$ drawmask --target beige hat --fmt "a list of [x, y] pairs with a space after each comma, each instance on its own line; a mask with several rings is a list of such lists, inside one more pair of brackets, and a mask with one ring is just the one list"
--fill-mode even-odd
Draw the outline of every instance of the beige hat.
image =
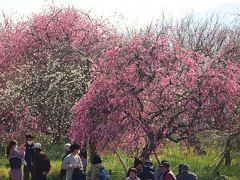
[[34, 143], [34, 144], [33, 148], [36, 149], [42, 149], [42, 145], [39, 143]]

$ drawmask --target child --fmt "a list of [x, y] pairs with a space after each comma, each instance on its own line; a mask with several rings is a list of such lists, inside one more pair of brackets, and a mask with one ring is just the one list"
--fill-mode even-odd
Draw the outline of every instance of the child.
[[129, 171], [129, 176], [125, 179], [128, 180], [140, 180], [137, 176], [137, 169], [135, 168], [131, 168]]

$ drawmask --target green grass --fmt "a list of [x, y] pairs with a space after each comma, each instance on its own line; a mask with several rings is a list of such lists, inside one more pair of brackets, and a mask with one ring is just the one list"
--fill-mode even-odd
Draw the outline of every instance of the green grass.
[[[191, 148], [184, 148], [183, 146], [170, 143], [163, 148], [159, 149], [159, 157], [162, 161], [164, 159], [170, 161], [172, 169], [177, 174], [177, 168], [180, 163], [186, 163], [190, 165], [191, 170], [197, 174], [200, 180], [214, 180], [214, 177], [212, 176], [212, 172], [216, 164], [219, 160], [219, 151], [214, 148], [207, 148], [207, 155], [203, 156], [199, 156], [195, 154]], [[53, 146], [49, 146], [45, 149], [47, 153], [51, 160], [51, 165], [52, 167], [48, 177], [49, 180], [58, 180], [58, 174], [60, 170], [61, 163], [62, 149], [62, 145], [55, 145]], [[101, 153], [106, 169], [113, 171], [114, 175], [112, 179], [115, 180], [119, 180], [124, 179], [125, 175], [124, 169], [119, 161], [118, 157], [110, 152]], [[229, 180], [239, 180], [240, 174], [240, 170], [239, 172], [240, 166], [239, 161], [240, 159], [239, 154], [235, 154], [233, 162], [232, 167], [228, 168], [224, 166], [220, 166], [220, 172], [228, 177]], [[0, 162], [0, 179], [8, 179], [8, 163], [5, 157], [1, 155]], [[134, 160], [126, 155], [128, 154], [121, 152], [123, 153], [119, 153], [127, 167], [131, 166]], [[156, 166], [157, 164], [154, 155], [152, 160]]]

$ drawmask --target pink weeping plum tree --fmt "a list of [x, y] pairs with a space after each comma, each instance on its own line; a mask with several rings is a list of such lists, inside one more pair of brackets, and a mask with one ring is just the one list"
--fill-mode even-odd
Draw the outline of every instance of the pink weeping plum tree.
[[73, 118], [69, 134], [72, 139], [78, 142], [85, 143], [87, 138], [93, 145], [97, 152], [106, 149], [118, 150], [118, 148], [126, 150], [131, 153], [141, 150], [140, 156], [145, 160], [153, 153], [167, 140], [176, 142], [183, 141], [194, 144], [198, 133], [208, 130], [222, 130], [232, 128], [237, 121], [239, 120], [235, 112], [235, 108], [238, 101], [240, 93], [239, 80], [240, 74], [239, 63], [231, 60], [225, 61], [220, 61], [216, 58], [209, 59], [198, 53], [191, 50], [181, 48], [178, 42], [173, 38], [165, 34], [160, 35], [156, 33], [148, 33], [136, 35], [120, 44], [117, 44], [102, 55], [93, 67], [94, 75], [87, 91], [75, 105], [72, 110]]

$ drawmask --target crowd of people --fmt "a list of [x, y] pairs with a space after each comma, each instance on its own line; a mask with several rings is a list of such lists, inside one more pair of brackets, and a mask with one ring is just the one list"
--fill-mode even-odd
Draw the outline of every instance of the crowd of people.
[[[49, 158], [47, 156], [43, 151], [42, 145], [39, 143], [34, 143], [34, 139], [32, 135], [28, 134], [26, 137], [26, 144], [19, 146], [16, 141], [11, 141], [7, 148], [7, 156], [9, 160], [10, 168], [10, 180], [30, 180], [28, 179], [37, 180], [46, 180], [51, 167]], [[189, 171], [189, 166], [186, 164], [179, 164], [179, 173], [175, 176], [173, 172], [171, 171], [169, 162], [165, 160], [161, 161], [160, 165], [154, 169], [153, 164], [150, 160], [144, 162], [139, 159], [135, 159], [134, 164], [128, 171], [126, 176], [126, 180], [197, 180], [197, 176]], [[82, 149], [78, 144], [68, 144], [70, 143], [64, 145], [64, 155], [62, 159], [62, 164], [61, 169], [59, 175], [60, 180], [87, 180], [87, 154], [86, 150]], [[90, 179], [93, 180], [109, 180], [110, 178], [108, 171], [106, 171], [103, 165], [102, 160], [97, 154], [92, 157]], [[22, 171], [22, 162], [23, 164], [23, 174]]]
[[[31, 135], [26, 135], [26, 144], [22, 145], [18, 147], [18, 145], [16, 141], [11, 141], [8, 146], [7, 149], [7, 157], [9, 160], [10, 168], [9, 177], [10, 175], [10, 180], [22, 180], [22, 176], [24, 180], [29, 180], [30, 178], [36, 180], [46, 180], [51, 167], [49, 158], [47, 156], [43, 151], [42, 146], [40, 143], [34, 143], [33, 140], [33, 136]], [[22, 172], [22, 163], [24, 164], [23, 169], [23, 175]]]
[[171, 169], [170, 168], [170, 164], [169, 162], [165, 160], [161, 161], [160, 165], [156, 168], [154, 170], [153, 164], [151, 161], [147, 161], [144, 163], [140, 160], [139, 159], [135, 159], [134, 164], [134, 166], [129, 169], [127, 175], [126, 180], [196, 180], [198, 179], [196, 175], [193, 173], [189, 171], [189, 166], [186, 164], [180, 164], [179, 167], [179, 171], [178, 175], [175, 176]]

